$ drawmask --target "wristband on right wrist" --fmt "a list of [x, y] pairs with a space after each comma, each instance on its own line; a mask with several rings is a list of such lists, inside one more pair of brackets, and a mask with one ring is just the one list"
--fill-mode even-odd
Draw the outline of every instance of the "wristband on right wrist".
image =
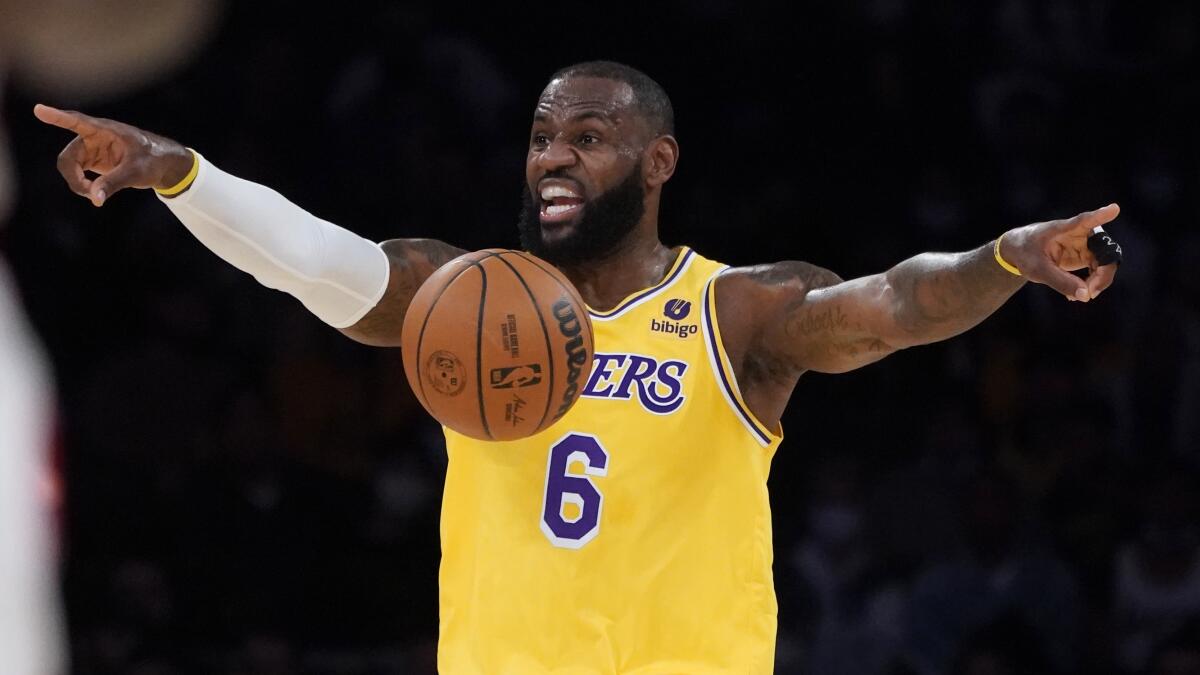
[[184, 178], [176, 184], [168, 188], [155, 188], [155, 192], [164, 197], [173, 197], [185, 191], [195, 180], [198, 174], [200, 164], [198, 155], [192, 148], [187, 148], [192, 156], [192, 164], [191, 168]]
[[1007, 271], [1016, 276], [1023, 276], [1019, 269], [1004, 259], [1000, 252], [1001, 241], [1002, 241], [1004, 234], [1002, 234], [995, 240], [994, 251], [994, 256], [998, 264]]

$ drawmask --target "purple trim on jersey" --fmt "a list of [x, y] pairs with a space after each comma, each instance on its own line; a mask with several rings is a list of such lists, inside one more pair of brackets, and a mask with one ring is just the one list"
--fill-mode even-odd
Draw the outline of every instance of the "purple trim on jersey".
[[606, 312], [599, 312], [589, 309], [589, 313], [592, 317], [604, 319], [612, 318], [642, 300], [653, 294], [658, 292], [678, 278], [686, 267], [689, 260], [694, 255], [694, 251], [689, 248], [684, 251], [682, 256], [676, 265], [674, 272], [658, 284], [642, 292], [622, 303], [615, 308]]
[[720, 383], [724, 388], [737, 413], [741, 416], [748, 427], [768, 446], [771, 442], [771, 438], [762, 431], [752, 416], [742, 405], [736, 392], [725, 372], [724, 364], [721, 353], [716, 340], [715, 321], [712, 315], [709, 297], [715, 277], [707, 285], [703, 296], [704, 310], [704, 320], [708, 338]]

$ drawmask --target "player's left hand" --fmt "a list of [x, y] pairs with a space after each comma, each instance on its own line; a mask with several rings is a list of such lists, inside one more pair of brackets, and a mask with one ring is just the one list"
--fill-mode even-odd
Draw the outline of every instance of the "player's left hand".
[[[1005, 232], [1000, 245], [1000, 255], [1031, 281], [1051, 286], [1069, 300], [1086, 302], [1093, 299], [1110, 286], [1114, 279], [1119, 261], [1113, 261], [1102, 265], [1087, 244], [1094, 229], [1114, 220], [1119, 213], [1119, 206], [1114, 203], [1096, 210], [1082, 213], [1072, 218], [1031, 224]], [[1087, 267], [1090, 274], [1086, 280], [1069, 273]]]

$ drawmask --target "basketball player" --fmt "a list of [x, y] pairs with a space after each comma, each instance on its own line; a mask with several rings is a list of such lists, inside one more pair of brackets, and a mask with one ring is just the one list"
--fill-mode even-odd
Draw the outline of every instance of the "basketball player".
[[[685, 246], [667, 247], [658, 238], [659, 199], [679, 160], [671, 103], [659, 85], [638, 70], [607, 62], [589, 62], [555, 72], [536, 104], [529, 140], [521, 237], [523, 247], [561, 268], [589, 304], [597, 354], [579, 403], [548, 430], [521, 441], [489, 444], [446, 431], [449, 464], [443, 504], [439, 668], [445, 673], [766, 673], [772, 671], [777, 609], [772, 580], [772, 534], [766, 483], [771, 459], [782, 438], [780, 419], [797, 379], [807, 370], [840, 374], [903, 349], [950, 338], [980, 323], [1030, 280], [1049, 285], [1070, 301], [1089, 302], [1110, 286], [1117, 266], [1088, 250], [1089, 234], [1118, 215], [1117, 205], [1009, 230], [974, 251], [919, 254], [880, 274], [846, 281], [811, 263], [791, 261], [730, 269]], [[124, 187], [154, 188], [167, 207], [206, 247], [266, 285], [292, 294], [318, 317], [357, 341], [398, 347], [405, 310], [424, 278], [463, 250], [434, 240], [392, 240], [376, 245], [310, 214], [265, 187], [235, 178], [176, 142], [121, 123], [38, 106], [39, 119], [77, 133], [59, 157], [59, 168], [72, 190], [99, 206]], [[1086, 281], [1068, 272], [1089, 267]]]

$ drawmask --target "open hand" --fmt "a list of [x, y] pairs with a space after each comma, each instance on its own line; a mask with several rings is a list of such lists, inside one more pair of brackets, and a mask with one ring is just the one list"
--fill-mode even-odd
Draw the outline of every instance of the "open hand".
[[[1118, 204], [1110, 204], [1097, 210], [1082, 213], [1072, 218], [1031, 224], [1005, 233], [1000, 244], [1000, 255], [1032, 281], [1050, 286], [1071, 300], [1086, 302], [1096, 297], [1113, 283], [1118, 264], [1099, 265], [1094, 254], [1089, 250], [1087, 241], [1094, 228], [1108, 223], [1116, 218], [1120, 210]], [[1085, 268], [1089, 268], [1089, 276], [1085, 281], [1069, 272]]]
[[[169, 188], [187, 176], [194, 159], [187, 148], [172, 140], [117, 121], [92, 117], [78, 112], [61, 110], [38, 103], [33, 111], [40, 121], [78, 134], [58, 156], [57, 167], [73, 192], [88, 199], [97, 207], [103, 205], [107, 198], [124, 188]], [[97, 175], [94, 179], [88, 176], [89, 172]]]

